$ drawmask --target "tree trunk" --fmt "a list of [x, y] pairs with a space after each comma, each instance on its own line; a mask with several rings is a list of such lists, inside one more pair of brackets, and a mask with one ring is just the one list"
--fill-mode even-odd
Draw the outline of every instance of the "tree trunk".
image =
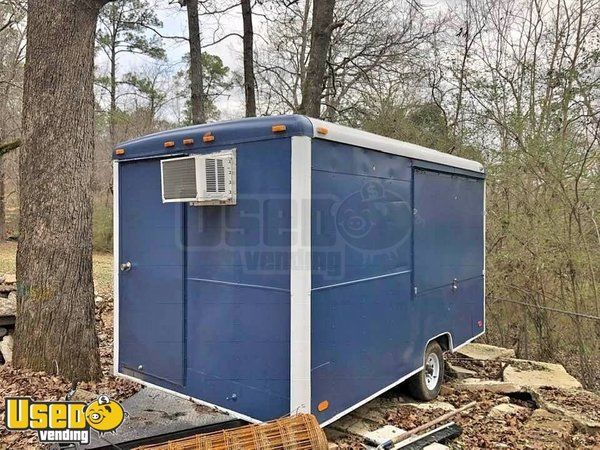
[[204, 88], [203, 87], [203, 79], [201, 55], [202, 54], [199, 17], [198, 0], [187, 0], [186, 4], [187, 6], [188, 23], [190, 50], [190, 70], [191, 92], [191, 118], [193, 124], [201, 124], [206, 121], [203, 97]]
[[254, 70], [253, 45], [253, 31], [252, 12], [250, 0], [241, 0], [243, 24], [243, 54], [244, 76], [244, 87], [246, 110], [246, 117], [256, 117], [255, 79]]
[[109, 125], [110, 143], [112, 149], [117, 145], [116, 128], [117, 105], [116, 104], [117, 89], [116, 72], [116, 34], [112, 34], [110, 65], [110, 102]]
[[59, 374], [71, 380], [96, 380], [101, 374], [97, 337], [95, 332], [94, 293], [92, 274], [92, 184], [94, 129], [93, 73], [95, 28], [99, 9], [107, 1], [97, 0], [78, 2], [71, 0], [28, 0], [27, 48], [23, 98], [23, 145], [19, 154], [20, 195], [19, 243], [17, 252], [18, 310], [19, 319], [16, 323], [14, 365]]
[[335, 0], [315, 0], [313, 7], [311, 41], [311, 46], [306, 78], [303, 83], [302, 90], [302, 102], [299, 108], [298, 112], [316, 118], [320, 117], [321, 97], [322, 94], [328, 54], [332, 33], [335, 28], [342, 25], [333, 23], [333, 14], [335, 6]]
[[0, 242], [3, 242], [6, 238], [6, 226], [5, 203], [5, 190], [4, 183], [5, 185], [4, 163], [4, 159], [2, 155], [0, 155]]

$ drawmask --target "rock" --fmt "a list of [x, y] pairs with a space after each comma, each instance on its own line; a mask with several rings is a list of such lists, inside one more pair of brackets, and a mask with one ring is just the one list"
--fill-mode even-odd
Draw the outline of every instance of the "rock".
[[328, 442], [328, 450], [338, 450], [339, 448], [338, 444], [334, 442]]
[[95, 304], [98, 305], [104, 302], [104, 299], [100, 296], [96, 296], [95, 299]]
[[98, 397], [99, 395], [84, 389], [78, 388], [77, 388], [71, 398], [71, 401], [78, 401], [88, 403], [95, 401]]
[[0, 284], [0, 293], [3, 294], [7, 294], [15, 290], [15, 285], [4, 284]]
[[433, 443], [423, 447], [423, 450], [449, 450], [449, 447], [440, 443]]
[[105, 327], [109, 328], [113, 328], [114, 322], [113, 324], [114, 318], [113, 311], [109, 309], [110, 310], [104, 310], [101, 314], [101, 319]]
[[502, 418], [507, 415], [511, 415], [526, 411], [527, 411], [527, 408], [517, 405], [509, 403], [502, 403], [495, 406], [489, 411], [488, 416], [492, 418]]
[[16, 275], [14, 274], [5, 274], [4, 277], [4, 284], [16, 284]]
[[13, 337], [10, 335], [5, 335], [0, 342], [0, 351], [6, 363], [11, 363], [12, 360], [14, 341]]
[[459, 382], [454, 385], [455, 389], [460, 390], [466, 390], [472, 392], [483, 390], [500, 394], [508, 394], [521, 392], [525, 392], [525, 389], [521, 386], [506, 382], [495, 380], [484, 380], [476, 378], [468, 378]]
[[459, 379], [472, 378], [477, 378], [477, 372], [469, 369], [464, 368], [460, 366], [454, 365], [448, 362], [446, 364], [446, 373], [453, 378]]
[[417, 402], [409, 402], [399, 405], [400, 407], [405, 406], [410, 406], [417, 409], [425, 411], [434, 410], [452, 411], [456, 409], [452, 404], [446, 402], [436, 401], [432, 401], [428, 402], [421, 403]]
[[502, 359], [515, 358], [515, 350], [484, 344], [474, 343], [470, 343], [456, 351], [459, 354], [477, 360], [488, 361]]
[[365, 436], [372, 431], [373, 426], [371, 421], [363, 419], [359, 417], [352, 415], [347, 415], [342, 418], [334, 424], [329, 426], [334, 430], [341, 431], [346, 433], [353, 434], [361, 436]]
[[5, 283], [5, 279], [4, 275], [0, 275], [0, 284], [4, 284]]
[[512, 359], [510, 363], [505, 369], [503, 375], [503, 380], [506, 382], [521, 385], [527, 387], [532, 387], [547, 386], [559, 388], [581, 388], [582, 386], [580, 382], [568, 373], [562, 365], [543, 362], [531, 361], [516, 359]]
[[9, 298], [4, 298], [0, 299], [0, 317], [7, 316], [16, 316], [17, 306], [16, 295], [12, 296], [7, 297]]
[[8, 330], [6, 328], [2, 327], [0, 327], [0, 339], [7, 335], [8, 334]]
[[386, 442], [396, 436], [404, 434], [407, 431], [391, 425], [386, 425], [382, 427], [367, 433], [363, 436], [371, 442], [379, 444]]
[[550, 412], [572, 421], [577, 428], [588, 433], [600, 433], [600, 400], [600, 396], [592, 392], [581, 389], [564, 389], [532, 388], [529, 391], [538, 406]]
[[544, 409], [537, 409], [532, 414], [527, 422], [525, 423], [524, 428], [530, 438], [540, 445], [538, 448], [559, 449], [569, 448], [566, 441], [573, 431], [573, 423], [569, 420], [556, 414], [550, 412]]
[[16, 291], [11, 291], [8, 295], [8, 300], [17, 302], [17, 295]]

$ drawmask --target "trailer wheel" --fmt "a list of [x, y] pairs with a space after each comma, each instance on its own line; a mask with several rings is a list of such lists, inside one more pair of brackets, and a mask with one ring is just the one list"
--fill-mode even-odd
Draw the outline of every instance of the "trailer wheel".
[[424, 366], [423, 370], [416, 374], [407, 381], [407, 387], [411, 395], [416, 399], [424, 401], [429, 401], [434, 399], [438, 396], [444, 377], [444, 366], [443, 353], [441, 347], [437, 342], [433, 341], [427, 347], [424, 356]]

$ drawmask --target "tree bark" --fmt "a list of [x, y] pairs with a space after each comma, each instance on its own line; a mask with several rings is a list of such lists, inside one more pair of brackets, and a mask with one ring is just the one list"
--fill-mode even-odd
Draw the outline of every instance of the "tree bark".
[[109, 129], [111, 149], [117, 145], [116, 128], [117, 105], [116, 102], [117, 92], [116, 69], [117, 59], [116, 46], [116, 33], [113, 27], [113, 33], [111, 37], [110, 60], [109, 62], [110, 66], [110, 102], [109, 125]]
[[315, 0], [313, 7], [311, 41], [311, 45], [306, 78], [303, 82], [302, 89], [302, 101], [297, 112], [316, 118], [320, 117], [321, 102], [327, 61], [327, 57], [331, 41], [332, 32], [337, 27], [341, 26], [341, 23], [333, 23], [333, 16], [335, 5], [335, 0]]
[[6, 238], [6, 232], [5, 197], [5, 187], [4, 158], [0, 153], [0, 242], [3, 242]]
[[191, 118], [193, 124], [203, 124], [206, 120], [203, 95], [204, 90], [203, 83], [202, 62], [201, 58], [202, 54], [200, 30], [198, 0], [186, 0], [188, 20], [189, 39], [190, 47], [190, 71], [191, 93]]
[[78, 2], [71, 0], [28, 0], [27, 53], [24, 78], [23, 143], [19, 156], [20, 194], [19, 242], [17, 256], [18, 302], [18, 320], [16, 324], [14, 366], [60, 374], [70, 380], [96, 380], [101, 374], [94, 315], [94, 292], [92, 274], [92, 181], [94, 134], [93, 66], [94, 58], [94, 37], [99, 9], [107, 1], [93, 0]]
[[244, 86], [246, 113], [246, 117], [256, 117], [256, 106], [255, 85], [253, 45], [253, 24], [251, 4], [251, 0], [241, 0], [242, 15], [243, 21], [243, 54], [244, 76]]

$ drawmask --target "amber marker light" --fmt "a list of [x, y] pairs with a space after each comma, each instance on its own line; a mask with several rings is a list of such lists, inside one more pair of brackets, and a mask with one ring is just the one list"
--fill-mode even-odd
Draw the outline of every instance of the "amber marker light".
[[164, 143], [164, 147], [166, 148], [170, 148], [175, 147], [175, 142], [173, 141], [167, 141]]
[[329, 402], [326, 400], [323, 401], [319, 403], [317, 408], [319, 412], [325, 411], [329, 406]]
[[203, 138], [203, 142], [208, 143], [213, 142], [215, 139], [214, 134], [213, 136], [211, 132], [208, 132], [204, 134]]
[[285, 132], [287, 128], [286, 125], [280, 124], [276, 125], [273, 125], [272, 128], [272, 132], [276, 133]]
[[187, 138], [183, 140], [183, 144], [186, 145], [192, 145], [194, 144], [194, 140], [191, 138]]
[[324, 127], [320, 126], [322, 127], [317, 127], [317, 133], [323, 135], [327, 135], [328, 133], [328, 128]]
[[125, 149], [121, 148], [117, 149], [116, 149], [114, 153], [116, 154], [114, 155], [124, 155], [125, 153]]

